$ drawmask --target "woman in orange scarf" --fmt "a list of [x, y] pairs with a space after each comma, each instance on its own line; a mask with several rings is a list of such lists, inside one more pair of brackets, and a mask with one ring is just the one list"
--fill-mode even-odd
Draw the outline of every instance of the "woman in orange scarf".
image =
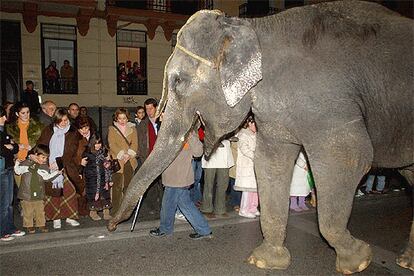
[[[11, 114], [11, 118], [10, 123], [6, 124], [7, 133], [12, 137], [15, 143], [19, 145], [19, 150], [17, 154], [17, 159], [21, 161], [25, 160], [27, 156], [29, 150], [36, 145], [36, 141], [40, 136], [43, 126], [38, 120], [30, 117], [30, 110], [28, 104], [24, 102], [18, 102], [13, 106]], [[20, 182], [20, 178], [16, 178], [16, 183], [19, 187]]]

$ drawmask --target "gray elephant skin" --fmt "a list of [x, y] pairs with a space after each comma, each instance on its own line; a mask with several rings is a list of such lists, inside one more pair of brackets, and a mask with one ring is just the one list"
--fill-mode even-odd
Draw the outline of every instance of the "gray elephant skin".
[[[238, 128], [251, 110], [255, 115], [258, 129], [255, 165], [261, 209], [260, 221], [264, 240], [249, 256], [249, 262], [260, 268], [287, 269], [291, 259], [288, 249], [284, 245], [289, 208], [289, 190], [295, 160], [302, 146], [306, 152], [315, 179], [318, 196], [318, 217], [320, 232], [337, 253], [336, 268], [340, 273], [349, 274], [365, 270], [373, 255], [368, 244], [353, 237], [347, 228], [357, 185], [371, 167], [398, 168], [412, 186], [414, 179], [414, 144], [413, 139], [414, 117], [413, 20], [401, 16], [375, 3], [355, 1], [339, 1], [294, 8], [268, 17], [248, 19], [229, 18], [219, 11], [201, 11], [192, 16], [178, 33], [177, 44], [165, 67], [163, 94], [158, 111], [165, 109], [163, 122], [154, 150], [132, 180], [119, 211], [109, 223], [108, 228], [112, 232], [120, 222], [129, 218], [138, 200], [150, 184], [174, 159], [181, 149], [184, 140], [200, 117], [205, 126], [205, 155], [209, 156], [224, 136]], [[414, 270], [414, 229], [412, 225], [408, 246], [396, 262], [403, 267]]]

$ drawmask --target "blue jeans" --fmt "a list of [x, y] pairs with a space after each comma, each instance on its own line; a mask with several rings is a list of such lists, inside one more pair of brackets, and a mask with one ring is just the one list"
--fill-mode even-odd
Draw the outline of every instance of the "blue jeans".
[[235, 180], [235, 179], [231, 177], [229, 178], [230, 194], [230, 204], [232, 207], [236, 206], [240, 206], [241, 199], [242, 193], [242, 192], [234, 190]]
[[198, 234], [203, 235], [207, 235], [211, 233], [211, 230], [205, 218], [196, 207], [190, 198], [190, 190], [186, 187], [182, 188], [168, 187], [166, 185], [164, 192], [161, 209], [160, 220], [160, 231], [168, 235], [173, 233], [174, 224], [175, 218], [175, 214], [177, 207], [178, 207], [191, 225]]
[[190, 190], [190, 194], [191, 200], [195, 203], [202, 200], [201, 187], [201, 183], [202, 173], [203, 171], [201, 165], [201, 160], [199, 161], [197, 161], [193, 159], [192, 161], [192, 165], [194, 173], [194, 184]]
[[13, 219], [14, 221], [13, 212], [13, 204], [12, 206], [13, 198], [13, 188], [14, 182], [13, 175], [14, 175], [13, 171], [13, 167], [0, 171], [0, 227], [1, 237], [7, 234], [12, 234], [17, 230], [14, 224]]
[[[366, 181], [366, 192], [368, 192], [372, 191], [373, 186], [375, 178], [375, 175], [369, 175]], [[385, 186], [385, 176], [377, 176], [377, 183], [376, 190], [379, 191], [383, 191]]]

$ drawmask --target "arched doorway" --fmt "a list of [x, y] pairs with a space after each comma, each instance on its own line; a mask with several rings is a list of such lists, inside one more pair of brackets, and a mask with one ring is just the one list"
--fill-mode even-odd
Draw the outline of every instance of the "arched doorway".
[[5, 101], [15, 102], [20, 99], [20, 93], [22, 85], [22, 77], [21, 70], [22, 66], [21, 57], [21, 45], [20, 24], [19, 22], [5, 21], [0, 21], [0, 27], [1, 41], [0, 47], [1, 51], [0, 64], [1, 71], [0, 76], [1, 93], [0, 104], [3, 105]]

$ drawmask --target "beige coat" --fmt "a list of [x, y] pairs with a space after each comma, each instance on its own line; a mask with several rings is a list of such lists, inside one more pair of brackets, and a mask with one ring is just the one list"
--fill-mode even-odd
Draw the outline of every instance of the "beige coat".
[[238, 143], [236, 142], [231, 142], [231, 149], [233, 157], [234, 162], [235, 160], [235, 164], [234, 166], [230, 168], [229, 173], [229, 177], [236, 179], [236, 170], [237, 166], [238, 148]]
[[194, 132], [188, 142], [188, 147], [184, 147], [177, 157], [163, 173], [162, 176], [162, 181], [164, 186], [173, 187], [184, 187], [192, 185], [194, 182], [194, 174], [192, 166], [192, 157], [200, 157], [203, 153], [203, 146], [198, 137]]
[[120, 132], [113, 126], [109, 126], [108, 131], [108, 140], [110, 151], [111, 157], [118, 159], [121, 166], [119, 173], [123, 173], [124, 163], [121, 159], [124, 154], [128, 154], [130, 157], [129, 161], [134, 170], [137, 166], [137, 162], [136, 157], [138, 149], [138, 142], [137, 133], [136, 129], [135, 124], [128, 122], [127, 125], [125, 136], [128, 141], [131, 145], [128, 145]]
[[243, 127], [237, 135], [239, 139], [238, 144], [238, 153], [237, 160], [236, 177], [234, 189], [238, 191], [257, 192], [257, 187], [256, 178], [254, 168], [254, 156], [256, 144], [256, 134], [249, 130], [250, 129], [244, 129]]

